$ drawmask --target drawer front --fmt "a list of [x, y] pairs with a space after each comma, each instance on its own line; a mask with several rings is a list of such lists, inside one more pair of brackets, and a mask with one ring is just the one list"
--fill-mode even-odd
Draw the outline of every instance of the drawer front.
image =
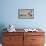
[[2, 46], [23, 46], [23, 44], [2, 44]]
[[32, 42], [32, 39], [31, 41], [32, 37], [28, 36], [24, 36], [24, 46], [31, 46]]
[[32, 44], [32, 46], [45, 46], [42, 44]]
[[43, 32], [26, 32], [25, 31], [24, 36], [32, 36], [30, 35], [35, 36], [42, 36], [40, 35], [44, 36], [46, 34]]
[[32, 36], [32, 44], [44, 44], [44, 36]]
[[17, 42], [22, 42], [23, 40], [23, 36], [7, 36], [3, 37], [3, 43], [7, 43], [5, 44]]
[[6, 36], [23, 36], [23, 32], [4, 32], [3, 35]]

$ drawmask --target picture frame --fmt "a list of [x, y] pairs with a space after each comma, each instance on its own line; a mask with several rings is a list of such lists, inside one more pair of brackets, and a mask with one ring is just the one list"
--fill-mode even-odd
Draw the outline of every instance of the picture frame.
[[34, 9], [18, 9], [18, 18], [21, 19], [33, 19], [34, 17]]

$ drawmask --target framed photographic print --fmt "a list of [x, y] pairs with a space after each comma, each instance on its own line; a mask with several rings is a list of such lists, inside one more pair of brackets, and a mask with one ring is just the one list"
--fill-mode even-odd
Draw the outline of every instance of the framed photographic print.
[[21, 19], [33, 19], [34, 17], [34, 9], [18, 9], [18, 18]]

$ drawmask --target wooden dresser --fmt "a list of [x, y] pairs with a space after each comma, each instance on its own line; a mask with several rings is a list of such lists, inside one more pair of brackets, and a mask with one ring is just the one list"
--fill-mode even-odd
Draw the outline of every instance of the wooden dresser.
[[44, 33], [45, 34], [44, 32], [3, 32], [3, 40], [2, 45], [5, 46], [44, 46], [44, 40], [45, 42], [44, 38], [45, 39], [44, 35], [45, 37]]

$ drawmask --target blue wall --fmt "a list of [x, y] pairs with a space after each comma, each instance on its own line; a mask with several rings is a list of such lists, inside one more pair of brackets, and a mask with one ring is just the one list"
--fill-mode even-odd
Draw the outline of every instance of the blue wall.
[[[0, 26], [2, 24], [6, 26], [10, 24], [12, 24], [17, 28], [25, 28], [34, 27], [32, 28], [36, 27], [34, 28], [39, 27], [43, 29], [46, 29], [46, 0], [0, 0]], [[18, 9], [22, 9], [20, 8], [24, 8], [28, 9], [29, 8], [34, 9], [34, 19], [18, 19]]]

